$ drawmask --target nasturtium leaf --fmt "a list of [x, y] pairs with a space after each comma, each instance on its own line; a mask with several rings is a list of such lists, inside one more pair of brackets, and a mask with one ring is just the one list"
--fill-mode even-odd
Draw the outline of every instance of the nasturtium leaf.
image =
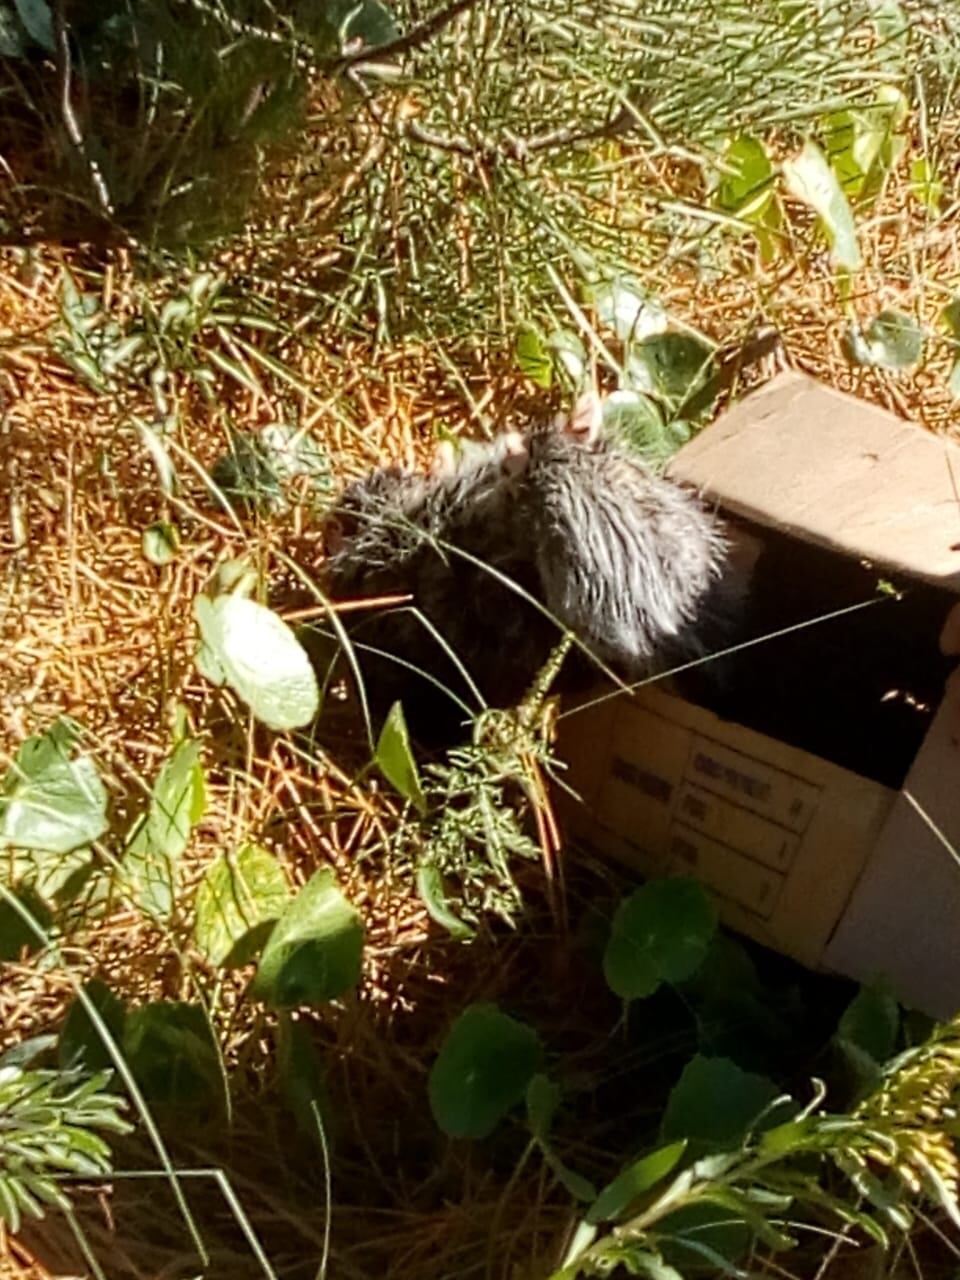
[[284, 423], [272, 423], [262, 428], [258, 437], [261, 448], [270, 462], [277, 477], [284, 482], [298, 477], [309, 477], [316, 487], [328, 489], [332, 484], [329, 456], [312, 435], [303, 428]]
[[241, 967], [255, 957], [276, 921], [288, 904], [290, 896], [285, 875], [279, 862], [270, 852], [254, 844], [247, 844], [234, 855], [222, 855], [208, 869], [198, 890], [196, 904], [195, 937], [199, 948], [213, 966]]
[[549, 388], [552, 382], [553, 368], [552, 360], [548, 350], [537, 331], [531, 328], [520, 329], [516, 339], [515, 350], [517, 364], [522, 373], [540, 387]]
[[62, 717], [44, 733], [28, 738], [21, 746], [0, 783], [0, 849], [12, 846], [57, 854], [66, 854], [99, 838], [107, 828], [107, 794], [93, 761], [88, 755], [71, 755], [79, 733], [78, 726]]
[[255, 717], [275, 731], [304, 727], [314, 719], [319, 709], [319, 691], [315, 674], [306, 653], [293, 632], [276, 613], [251, 600], [232, 594], [210, 600], [201, 594], [195, 601], [194, 610], [204, 646], [210, 655], [199, 660], [204, 664], [204, 674], [219, 671], [236, 694], [249, 706]]
[[592, 291], [592, 299], [599, 323], [614, 332], [620, 341], [635, 341], [663, 333], [667, 327], [667, 314], [659, 302], [650, 298], [640, 284], [631, 277], [617, 276], [594, 287]]
[[854, 327], [847, 333], [847, 345], [849, 353], [855, 363], [898, 370], [909, 368], [921, 358], [923, 346], [923, 332], [913, 317], [895, 310], [886, 310], [879, 313], [864, 330]]
[[320, 1003], [337, 998], [359, 983], [365, 930], [358, 912], [340, 890], [332, 868], [323, 868], [315, 873], [285, 910], [273, 928], [261, 954], [252, 992], [271, 1006], [281, 1008]]
[[780, 1108], [768, 1109], [781, 1093], [772, 1081], [761, 1075], [744, 1071], [731, 1060], [697, 1055], [687, 1065], [670, 1094], [662, 1119], [661, 1136], [666, 1141], [689, 1139], [692, 1151], [725, 1151], [737, 1148], [762, 1116], [764, 1128], [788, 1118]]
[[618, 1218], [633, 1202], [648, 1191], [673, 1171], [686, 1151], [687, 1143], [684, 1139], [659, 1148], [629, 1165], [601, 1191], [587, 1212], [585, 1221], [594, 1224]]
[[182, 1002], [154, 1002], [128, 1011], [123, 1030], [124, 1054], [139, 1086], [149, 1102], [176, 1107], [188, 1107], [205, 1110], [223, 1103], [223, 1079], [217, 1046], [207, 1016], [200, 1006]]
[[466, 939], [474, 936], [475, 930], [456, 915], [449, 905], [444, 890], [442, 875], [438, 867], [429, 861], [423, 861], [418, 865], [416, 880], [418, 894], [431, 918], [449, 932], [455, 938]]
[[878, 1066], [883, 1064], [894, 1054], [900, 1025], [900, 1008], [898, 1002], [888, 991], [875, 987], [863, 986], [844, 1011], [838, 1025], [837, 1036], [841, 1043], [848, 1043], [869, 1056]]
[[567, 1167], [554, 1150], [550, 1142], [550, 1130], [561, 1096], [559, 1087], [545, 1075], [538, 1073], [531, 1078], [526, 1090], [527, 1123], [532, 1135], [540, 1147], [545, 1161], [559, 1181], [574, 1198], [585, 1201], [592, 1201], [596, 1196], [596, 1189], [590, 1181]]
[[604, 956], [604, 972], [609, 986], [616, 995], [628, 1000], [650, 996], [664, 981], [679, 982], [691, 977], [702, 963], [717, 927], [717, 910], [707, 891], [696, 880], [678, 877], [652, 881], [637, 890], [622, 902], [615, 915]]
[[[58, 1054], [60, 1065], [63, 1069], [78, 1067], [90, 1073], [113, 1068], [114, 1062], [98, 1028], [93, 1021], [81, 997], [76, 995], [68, 1008], [58, 1039]], [[121, 1047], [127, 1011], [122, 1001], [102, 980], [94, 979], [84, 985], [83, 993], [93, 1006], [116, 1045]]]
[[204, 775], [199, 756], [199, 743], [187, 739], [178, 745], [156, 779], [146, 812], [135, 824], [128, 838], [123, 865], [136, 888], [141, 904], [148, 913], [166, 918], [172, 911], [176, 895], [178, 862], [186, 847], [193, 827], [204, 814], [206, 801]]
[[788, 191], [796, 198], [811, 207], [820, 219], [831, 250], [831, 261], [836, 268], [848, 271], [860, 270], [862, 262], [853, 216], [849, 204], [838, 179], [820, 148], [809, 139], [795, 159], [784, 161], [783, 172]]
[[539, 1065], [542, 1052], [538, 1035], [533, 1029], [504, 1013], [493, 1003], [468, 1005], [451, 1027], [430, 1072], [428, 1086], [430, 1105], [436, 1124], [451, 1137], [483, 1138], [488, 1135], [507, 1112], [523, 1099], [528, 1085]]
[[670, 332], [646, 339], [634, 345], [629, 352], [624, 371], [624, 385], [630, 389], [651, 397], [661, 403], [670, 416], [677, 413], [686, 401], [703, 388], [713, 371], [714, 361], [714, 348], [695, 335]]
[[413, 755], [401, 703], [397, 702], [391, 708], [379, 736], [374, 757], [374, 761], [394, 788], [422, 814], [426, 813], [426, 802], [421, 785], [415, 759]]
[[156, 522], [144, 529], [141, 541], [143, 557], [154, 565], [162, 566], [170, 562], [177, 555], [180, 544], [180, 535], [176, 526], [168, 522]]
[[824, 126], [824, 138], [828, 160], [846, 195], [853, 198], [874, 195], [885, 175], [893, 168], [906, 146], [906, 139], [899, 131], [907, 116], [907, 101], [899, 89], [891, 85], [881, 85], [876, 90], [876, 100], [870, 104], [843, 109], [828, 117]]

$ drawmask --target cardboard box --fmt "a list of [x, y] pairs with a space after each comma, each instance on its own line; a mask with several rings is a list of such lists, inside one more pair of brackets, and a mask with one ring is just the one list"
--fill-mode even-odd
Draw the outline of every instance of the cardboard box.
[[[561, 799], [558, 805], [574, 840], [649, 874], [694, 874], [714, 889], [723, 918], [735, 929], [808, 965], [867, 981], [886, 980], [905, 1003], [944, 1019], [960, 1010], [960, 676], [945, 655], [960, 646], [960, 449], [881, 410], [790, 372], [748, 396], [678, 453], [670, 471], [721, 506], [761, 548], [751, 597], [760, 622], [720, 698], [649, 683], [628, 694], [599, 688], [561, 718], [560, 752], [582, 804]], [[891, 577], [904, 592], [900, 599], [876, 592], [877, 577]]]

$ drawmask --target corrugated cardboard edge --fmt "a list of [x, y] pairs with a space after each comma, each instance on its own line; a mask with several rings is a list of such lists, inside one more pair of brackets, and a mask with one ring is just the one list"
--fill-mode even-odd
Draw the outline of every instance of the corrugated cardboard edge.
[[867, 402], [834, 389], [805, 374], [790, 371], [779, 375], [735, 404], [674, 455], [667, 474], [691, 486], [731, 514], [792, 534], [800, 539], [960, 594], [960, 447]]

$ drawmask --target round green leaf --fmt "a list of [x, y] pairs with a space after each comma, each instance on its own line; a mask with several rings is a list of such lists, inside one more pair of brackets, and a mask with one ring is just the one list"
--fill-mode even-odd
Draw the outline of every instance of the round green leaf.
[[883, 367], [896, 370], [909, 368], [921, 358], [923, 346], [923, 332], [915, 320], [907, 314], [893, 310], [887, 310], [878, 314], [863, 331], [854, 326], [847, 334], [847, 348], [852, 360], [862, 365]]
[[77, 727], [62, 718], [45, 733], [26, 739], [0, 783], [0, 848], [11, 846], [52, 853], [66, 854], [99, 838], [107, 828], [107, 794], [93, 760], [86, 756], [70, 757], [77, 735]]
[[884, 1064], [894, 1053], [900, 1025], [900, 1006], [889, 992], [874, 987], [862, 987], [841, 1016], [837, 1033], [840, 1040], [854, 1046], [859, 1050], [867, 1054], [878, 1064]]
[[592, 297], [599, 323], [612, 330], [620, 341], [634, 341], [665, 332], [667, 324], [666, 312], [660, 303], [648, 297], [641, 285], [631, 277], [620, 276], [605, 282], [595, 288]]
[[319, 1003], [339, 997], [360, 982], [364, 931], [359, 914], [339, 888], [333, 870], [325, 868], [314, 874], [276, 923], [265, 945], [252, 989], [254, 995], [274, 1007], [291, 1007], [301, 1004]]
[[671, 878], [649, 882], [622, 902], [614, 918], [604, 957], [604, 973], [611, 990], [623, 999], [635, 999], [651, 995], [663, 981], [680, 982], [692, 976], [701, 964], [717, 927], [716, 909], [706, 890], [695, 879]]
[[180, 535], [176, 526], [167, 522], [157, 522], [144, 529], [142, 536], [142, 553], [150, 563], [159, 566], [169, 563], [177, 554], [180, 544]]
[[214, 966], [235, 967], [245, 965], [257, 954], [275, 922], [289, 902], [289, 893], [283, 869], [273, 855], [259, 846], [251, 844], [243, 847], [234, 856], [222, 855], [208, 869], [197, 893], [195, 931], [196, 944]]
[[661, 403], [671, 415], [676, 414], [688, 399], [703, 388], [713, 370], [714, 350], [709, 344], [694, 335], [671, 332], [646, 339], [632, 348], [628, 356], [624, 372], [624, 383], [628, 388], [652, 397]]
[[225, 595], [212, 600], [200, 595], [195, 602], [195, 615], [205, 647], [226, 681], [259, 720], [272, 729], [281, 730], [303, 727], [314, 719], [319, 709], [319, 693], [316, 677], [307, 655], [293, 632], [274, 612], [251, 600], [234, 595]]
[[[760, 1116], [781, 1093], [776, 1085], [764, 1076], [744, 1071], [731, 1060], [697, 1055], [687, 1065], [669, 1097], [662, 1121], [661, 1134], [665, 1141], [687, 1139], [701, 1150], [730, 1150], [738, 1147]], [[779, 1108], [765, 1117], [770, 1126], [786, 1118]]]
[[[81, 999], [75, 996], [68, 1009], [58, 1040], [58, 1054], [61, 1067], [67, 1069], [78, 1066], [90, 1073], [113, 1068], [114, 1063], [107, 1047]], [[102, 981], [94, 979], [84, 985], [83, 991], [96, 1010], [116, 1044], [121, 1045], [126, 1017], [126, 1009], [121, 999]]]
[[718, 169], [713, 194], [713, 202], [718, 208], [747, 221], [761, 221], [766, 210], [774, 198], [773, 180], [774, 170], [765, 146], [759, 139], [748, 135], [739, 135], [726, 143], [721, 156], [722, 168]]
[[223, 1081], [218, 1051], [209, 1022], [201, 1007], [183, 1002], [153, 1002], [130, 1011], [124, 1024], [123, 1041], [124, 1053], [138, 1084], [149, 1102], [208, 1110], [212, 1106], [220, 1106], [223, 1100]]
[[431, 1110], [439, 1128], [452, 1137], [482, 1138], [488, 1135], [507, 1112], [523, 1098], [528, 1085], [540, 1062], [541, 1048], [539, 1038], [533, 1029], [501, 1012], [495, 1004], [472, 1004], [459, 1016], [448, 1033], [430, 1073], [428, 1087]]

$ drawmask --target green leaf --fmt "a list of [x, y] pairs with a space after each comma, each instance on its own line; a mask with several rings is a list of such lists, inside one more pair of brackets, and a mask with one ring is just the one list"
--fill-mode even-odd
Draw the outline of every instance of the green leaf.
[[854, 362], [862, 365], [883, 367], [896, 370], [908, 368], [919, 361], [923, 347], [923, 333], [916, 321], [909, 315], [893, 310], [885, 310], [878, 314], [863, 331], [856, 327], [847, 332], [847, 349]]
[[326, 490], [333, 486], [329, 456], [312, 435], [304, 429], [283, 423], [273, 423], [261, 428], [258, 439], [262, 450], [279, 480], [287, 481], [300, 477], [309, 477], [316, 487]]
[[52, 54], [56, 48], [51, 12], [46, 0], [13, 0], [21, 22], [33, 41]]
[[587, 1223], [596, 1224], [620, 1217], [623, 1212], [642, 1195], [654, 1187], [674, 1170], [688, 1147], [685, 1139], [659, 1148], [631, 1164], [606, 1186], [601, 1191], [585, 1216]]
[[669, 416], [676, 416], [688, 400], [704, 387], [713, 372], [715, 350], [703, 340], [690, 334], [670, 332], [646, 339], [632, 347], [624, 368], [624, 388], [650, 396], [664, 407]]
[[177, 555], [180, 544], [180, 535], [176, 526], [167, 522], [156, 522], [144, 529], [141, 542], [144, 558], [154, 565], [162, 566], [170, 562]]
[[127, 1015], [123, 1033], [124, 1053], [137, 1082], [149, 1102], [171, 1106], [204, 1109], [223, 1106], [223, 1084], [218, 1051], [207, 1017], [200, 1006], [182, 1002], [153, 1002], [132, 1010]]
[[615, 994], [627, 1000], [650, 996], [664, 981], [678, 982], [690, 977], [701, 964], [717, 928], [717, 911], [707, 891], [694, 879], [677, 877], [649, 882], [625, 899], [616, 912], [604, 956], [604, 972], [608, 985]]
[[192, 829], [204, 814], [206, 801], [204, 774], [199, 758], [199, 743], [188, 739], [178, 745], [156, 779], [147, 811], [134, 826], [128, 838], [123, 864], [135, 887], [141, 904], [148, 913], [167, 919], [172, 912], [176, 894], [178, 862], [187, 846]]
[[954, 363], [952, 367], [948, 382], [948, 387], [954, 399], [960, 399], [960, 357]]
[[432, 919], [447, 930], [453, 937], [464, 940], [475, 936], [475, 930], [454, 913], [449, 906], [444, 890], [442, 874], [434, 862], [422, 861], [418, 864], [416, 881], [418, 894]]
[[909, 172], [910, 191], [914, 198], [933, 215], [940, 215], [944, 191], [944, 183], [937, 173], [930, 158], [925, 155], [911, 160]]
[[287, 1016], [281, 1020], [280, 1027], [278, 1062], [281, 1093], [301, 1133], [313, 1142], [320, 1143], [318, 1122], [329, 1128], [328, 1118], [331, 1111], [326, 1090], [322, 1065], [306, 1025]]
[[809, 139], [797, 157], [784, 162], [783, 173], [787, 188], [794, 197], [811, 207], [820, 218], [831, 252], [831, 260], [834, 267], [848, 271], [860, 270], [862, 263], [852, 212], [841, 185], [820, 148]]
[[550, 354], [536, 330], [530, 328], [520, 329], [515, 344], [515, 354], [519, 369], [537, 385], [544, 388], [549, 388], [552, 382], [553, 368]]
[[544, 1074], [535, 1074], [529, 1083], [526, 1092], [527, 1123], [534, 1138], [540, 1147], [546, 1162], [561, 1184], [574, 1198], [585, 1201], [593, 1200], [596, 1196], [596, 1189], [589, 1180], [569, 1169], [555, 1153], [549, 1141], [551, 1127], [561, 1096], [559, 1087]]
[[315, 873], [284, 912], [274, 927], [264, 948], [252, 988], [253, 995], [278, 1008], [320, 1003], [337, 998], [360, 982], [364, 931], [358, 912], [339, 889], [332, 868], [323, 868]]
[[599, 324], [611, 329], [620, 341], [637, 341], [653, 335], [663, 334], [667, 325], [667, 317], [661, 303], [649, 298], [642, 286], [631, 276], [617, 276], [593, 288], [591, 292], [591, 299], [595, 308]]
[[742, 220], [760, 223], [775, 199], [774, 180], [774, 168], [763, 142], [749, 135], [739, 135], [727, 140], [721, 153], [712, 194], [712, 202], [716, 208], [735, 215]]
[[[80, 997], [75, 997], [68, 1008], [58, 1039], [58, 1053], [60, 1065], [64, 1070], [79, 1067], [89, 1074], [113, 1068], [114, 1064], [110, 1054]], [[126, 1015], [125, 1003], [100, 979], [94, 979], [84, 985], [83, 991], [98, 1013], [118, 1047], [122, 1044]]]
[[427, 808], [409, 738], [401, 703], [397, 702], [392, 707], [381, 730], [374, 757], [374, 761], [388, 780], [403, 797], [412, 803], [421, 815], [425, 814]]
[[944, 307], [941, 313], [941, 318], [945, 326], [954, 338], [960, 340], [960, 297], [954, 297]]
[[[744, 1071], [728, 1058], [705, 1058], [697, 1054], [687, 1065], [669, 1097], [662, 1121], [661, 1133], [665, 1141], [686, 1138], [703, 1150], [728, 1150], [737, 1148], [764, 1112], [781, 1095], [776, 1085], [764, 1076]], [[763, 1127], [769, 1127], [785, 1117], [776, 1109], [763, 1117]]]
[[876, 101], [869, 105], [841, 110], [828, 117], [823, 129], [828, 159], [847, 196], [853, 198], [874, 195], [905, 149], [906, 139], [896, 131], [902, 127], [907, 115], [907, 102], [901, 91], [894, 86], [881, 84], [876, 91]]
[[223, 855], [208, 868], [198, 891], [196, 905], [195, 936], [199, 948], [211, 964], [218, 967], [239, 967], [249, 962], [258, 954], [274, 923], [287, 906], [290, 896], [282, 867], [272, 854], [257, 845], [249, 844], [242, 847], [235, 856]]
[[451, 1137], [483, 1138], [491, 1133], [503, 1116], [523, 1098], [528, 1085], [540, 1062], [542, 1050], [537, 1033], [530, 1027], [501, 1012], [495, 1004], [481, 1003], [467, 1006], [451, 1027], [430, 1072], [428, 1087], [431, 1110], [437, 1125]]
[[319, 709], [319, 692], [316, 677], [307, 655], [291, 629], [272, 611], [254, 601], [232, 594], [210, 599], [202, 594], [194, 601], [194, 611], [204, 645], [231, 688], [249, 706], [255, 717], [271, 729], [284, 730], [303, 727], [315, 718]]
[[744, 1222], [732, 1220], [729, 1212], [705, 1202], [695, 1202], [666, 1215], [657, 1224], [658, 1238], [665, 1258], [689, 1275], [695, 1269], [711, 1276], [725, 1275], [747, 1280], [747, 1273], [735, 1265], [750, 1249], [754, 1234]]
[[66, 854], [99, 838], [107, 828], [107, 794], [92, 758], [84, 755], [71, 759], [71, 753], [79, 732], [78, 726], [62, 717], [45, 733], [28, 738], [21, 746], [0, 784], [0, 848], [13, 846], [52, 853]]
[[582, 383], [587, 365], [587, 354], [583, 343], [577, 334], [568, 330], [557, 330], [551, 334], [547, 341], [548, 348], [552, 351], [555, 362], [562, 367], [571, 380], [578, 386]]
[[845, 1010], [840, 1019], [837, 1034], [841, 1041], [848, 1042], [870, 1056], [876, 1064], [882, 1065], [893, 1056], [900, 1026], [900, 1008], [898, 1002], [888, 991], [875, 987], [863, 986]]
[[[10, 962], [19, 960], [22, 954], [33, 954], [40, 948], [41, 942], [33, 928], [23, 917], [14, 904], [5, 897], [0, 902], [0, 962]], [[47, 905], [30, 886], [24, 885], [10, 891], [13, 897], [31, 914], [42, 929], [46, 930], [52, 923], [53, 917]]]

